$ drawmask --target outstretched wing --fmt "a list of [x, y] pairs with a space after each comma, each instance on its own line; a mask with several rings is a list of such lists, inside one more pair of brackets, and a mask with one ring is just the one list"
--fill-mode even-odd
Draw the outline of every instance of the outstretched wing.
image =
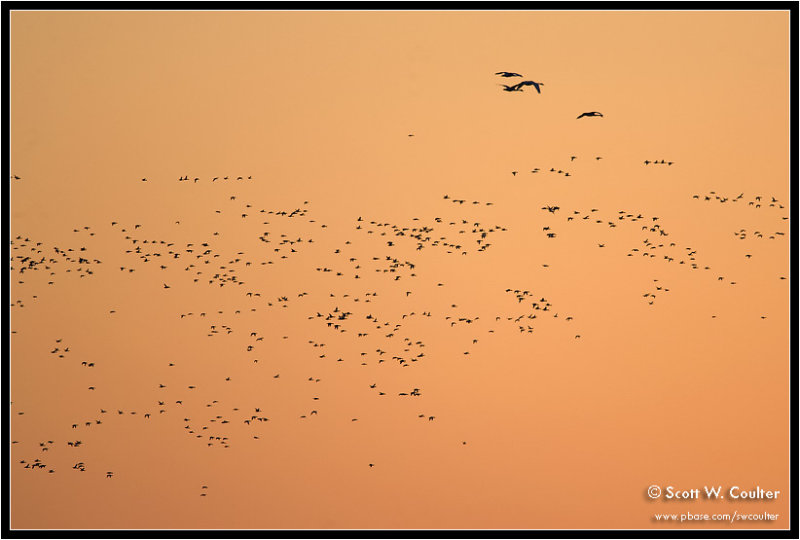
[[541, 93], [540, 86], [541, 83], [538, 83], [533, 81], [527, 80], [529, 81], [523, 81], [514, 86], [518, 89], [520, 89], [526, 86], [534, 86], [538, 93]]

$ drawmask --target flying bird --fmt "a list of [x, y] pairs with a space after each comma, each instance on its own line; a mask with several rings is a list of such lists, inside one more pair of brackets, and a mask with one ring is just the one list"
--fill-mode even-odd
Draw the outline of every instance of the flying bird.
[[579, 119], [583, 117], [603, 117], [603, 114], [599, 112], [593, 111], [595, 112], [585, 112], [576, 118]]
[[514, 86], [518, 91], [522, 91], [522, 88], [526, 86], [534, 86], [534, 87], [539, 94], [541, 93], [540, 86], [543, 86], [543, 83], [539, 82], [529, 81], [523, 81]]
[[511, 77], [522, 77], [522, 75], [517, 73], [511, 72], [502, 71], [500, 72], [495, 73], [495, 75], [499, 75], [506, 78]]

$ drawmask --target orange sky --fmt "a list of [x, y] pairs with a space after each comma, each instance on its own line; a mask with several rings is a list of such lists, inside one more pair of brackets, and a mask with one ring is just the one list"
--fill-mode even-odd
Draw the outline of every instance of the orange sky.
[[[11, 12], [10, 144], [11, 294], [11, 528], [526, 528], [789, 528], [789, 13], [777, 12]], [[776, 501], [676, 501], [647, 498], [648, 485], [686, 489], [716, 486], [781, 490]], [[770, 522], [663, 524], [654, 513], [730, 513], [777, 513]], [[540, 81], [542, 91], [504, 92], [499, 84]], [[523, 78], [500, 78], [497, 71], [517, 71]], [[603, 118], [575, 118], [588, 111], [603, 112]]]

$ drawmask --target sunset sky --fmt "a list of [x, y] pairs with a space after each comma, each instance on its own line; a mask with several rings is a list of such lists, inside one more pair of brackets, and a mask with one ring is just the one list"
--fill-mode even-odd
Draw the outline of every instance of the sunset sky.
[[[790, 52], [789, 11], [455, 11], [49, 12], [10, 12], [10, 437], [11, 528], [362, 529], [592, 529], [789, 528]], [[775, 521], [663, 523], [655, 513], [735, 513], [777, 513]], [[725, 500], [672, 501], [647, 497], [652, 485], [684, 489], [723, 486]], [[731, 487], [781, 491], [775, 500], [731, 500]], [[523, 81], [543, 83], [510, 93], [502, 88]]]

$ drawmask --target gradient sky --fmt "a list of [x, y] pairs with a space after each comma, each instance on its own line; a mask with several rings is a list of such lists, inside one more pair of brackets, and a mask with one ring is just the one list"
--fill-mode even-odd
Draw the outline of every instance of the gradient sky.
[[[10, 510], [12, 528], [690, 528], [654, 522], [654, 513], [771, 512], [780, 518], [755, 527], [789, 527], [789, 13], [785, 12], [12, 12], [10, 28], [11, 222]], [[653, 501], [645, 494], [649, 485], [701, 488], [705, 485], [781, 490], [776, 501]], [[542, 82], [541, 91], [503, 92], [508, 80]], [[500, 70], [522, 73], [524, 80], [497, 77]], [[603, 118], [575, 118], [599, 110]]]

